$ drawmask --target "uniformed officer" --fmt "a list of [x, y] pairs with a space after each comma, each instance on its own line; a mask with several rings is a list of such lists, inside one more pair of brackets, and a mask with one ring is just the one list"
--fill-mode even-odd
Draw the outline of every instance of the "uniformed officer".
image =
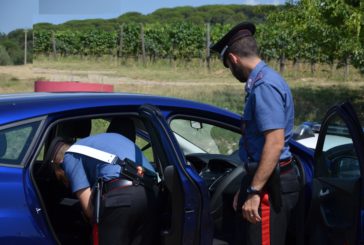
[[[93, 236], [94, 244], [153, 244], [153, 236], [157, 235], [156, 224], [156, 198], [151, 181], [146, 182], [146, 172], [155, 180], [156, 175], [154, 169], [136, 145], [124, 136], [114, 133], [103, 133], [84, 138], [71, 145], [59, 139], [55, 139], [51, 144], [50, 149], [51, 158], [55, 164], [63, 169], [66, 177], [62, 179], [69, 184], [72, 191], [78, 198], [85, 215], [94, 222]], [[94, 198], [99, 192], [92, 190], [94, 185], [101, 189], [101, 199]], [[61, 170], [56, 168], [57, 175], [62, 178]], [[128, 176], [124, 175], [127, 168], [129, 168]], [[133, 174], [132, 169], [136, 170]]]
[[242, 213], [243, 219], [242, 229], [239, 233], [248, 245], [263, 244], [284, 245], [292, 209], [296, 206], [299, 195], [299, 184], [288, 142], [292, 135], [294, 123], [294, 107], [291, 92], [285, 80], [275, 71], [259, 58], [257, 44], [254, 36], [256, 29], [254, 23], [244, 22], [235, 26], [210, 49], [219, 53], [225, 67], [229, 68], [236, 79], [245, 84], [245, 90], [246, 94], [244, 110], [242, 118], [242, 136], [239, 151], [241, 160], [244, 162], [247, 174], [243, 179], [240, 190], [235, 194], [233, 206], [236, 211]]

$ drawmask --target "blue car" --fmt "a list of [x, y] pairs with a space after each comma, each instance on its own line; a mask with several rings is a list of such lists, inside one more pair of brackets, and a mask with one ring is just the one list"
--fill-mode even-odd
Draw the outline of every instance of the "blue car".
[[[232, 208], [232, 199], [239, 186], [245, 171], [238, 156], [238, 143], [240, 136], [240, 115], [213, 106], [191, 101], [165, 97], [116, 93], [29, 93], [29, 94], [0, 95], [0, 244], [90, 244], [91, 229], [83, 215], [78, 201], [68, 188], [58, 182], [54, 174], [52, 163], [47, 158], [47, 151], [52, 138], [62, 137], [72, 141], [94, 134], [127, 127], [129, 131], [136, 134], [135, 141], [158, 172], [159, 180], [160, 217], [155, 223], [161, 228], [155, 238], [158, 244], [231, 244], [234, 238], [236, 215]], [[321, 126], [315, 150], [305, 146], [295, 140], [290, 141], [290, 146], [299, 161], [298, 169], [303, 187], [295, 221], [290, 230], [295, 240], [304, 244], [363, 244], [363, 196], [364, 137], [360, 124], [350, 104], [346, 103], [330, 108]]]

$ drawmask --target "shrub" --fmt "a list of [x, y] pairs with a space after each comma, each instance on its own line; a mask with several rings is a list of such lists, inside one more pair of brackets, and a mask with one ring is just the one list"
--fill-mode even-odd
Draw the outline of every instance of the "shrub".
[[0, 65], [11, 65], [13, 64], [12, 60], [9, 55], [5, 48], [1, 44], [0, 46]]

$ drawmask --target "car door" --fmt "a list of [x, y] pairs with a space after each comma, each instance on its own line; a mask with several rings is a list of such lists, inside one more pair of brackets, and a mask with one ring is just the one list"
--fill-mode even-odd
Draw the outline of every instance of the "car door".
[[168, 193], [171, 205], [170, 217], [167, 217], [168, 221], [162, 232], [162, 244], [212, 244], [212, 231], [208, 206], [208, 192], [201, 178], [197, 175], [193, 175], [193, 169], [187, 164], [178, 144], [174, 136], [159, 109], [150, 105], [144, 105], [139, 109], [139, 114], [148, 131], [155, 155], [159, 159], [154, 159], [159, 169], [163, 170], [159, 173]]
[[37, 198], [36, 189], [31, 180], [30, 173], [26, 164], [31, 157], [31, 153], [40, 128], [42, 123], [42, 118], [35, 118], [6, 125], [0, 126], [0, 195], [1, 199], [0, 204], [0, 244], [51, 244], [55, 243], [52, 237], [52, 233], [47, 225], [42, 208]]
[[363, 198], [362, 194], [363, 186], [364, 146], [363, 137], [363, 130], [355, 113], [350, 103], [346, 103], [335, 106], [329, 110], [323, 121], [315, 153], [314, 174], [312, 185], [312, 196], [309, 214], [308, 238], [309, 244], [359, 244], [359, 241], [363, 242], [360, 236], [362, 219], [361, 214], [363, 207]]

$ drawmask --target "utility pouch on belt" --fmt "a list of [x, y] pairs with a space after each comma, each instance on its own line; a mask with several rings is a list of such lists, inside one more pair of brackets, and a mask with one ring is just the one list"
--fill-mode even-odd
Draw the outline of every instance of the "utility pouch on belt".
[[103, 180], [102, 178], [98, 178], [97, 182], [94, 184], [92, 192], [92, 196], [93, 212], [93, 223], [98, 225], [101, 214], [101, 203], [103, 184]]
[[155, 173], [148, 169], [143, 167], [143, 166], [137, 164], [131, 160], [127, 158], [123, 159], [125, 160], [120, 161], [120, 163], [119, 163], [122, 167], [121, 175], [132, 181], [136, 185], [140, 184], [146, 187], [148, 187], [153, 188], [153, 187], [157, 182], [157, 176]]
[[[277, 164], [271, 175], [268, 180], [265, 186], [265, 188], [269, 195], [269, 200], [271, 204], [271, 205], [276, 212], [279, 212], [282, 206], [282, 198], [281, 194], [282, 194], [281, 190], [280, 173], [280, 169], [279, 164]], [[259, 164], [258, 162], [249, 162], [245, 164], [248, 175], [254, 176]]]

